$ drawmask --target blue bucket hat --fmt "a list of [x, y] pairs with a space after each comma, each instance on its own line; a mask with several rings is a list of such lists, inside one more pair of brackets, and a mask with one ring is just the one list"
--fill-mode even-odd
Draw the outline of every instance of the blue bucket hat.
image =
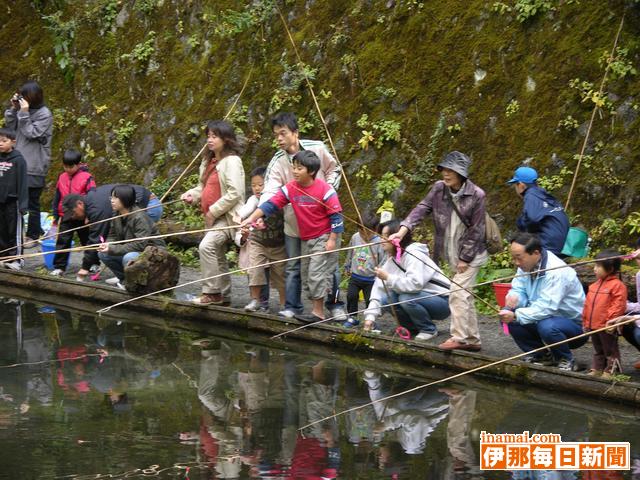
[[530, 184], [535, 183], [538, 178], [538, 172], [533, 168], [524, 166], [516, 169], [514, 173], [513, 178], [507, 182], [509, 184], [520, 183]]

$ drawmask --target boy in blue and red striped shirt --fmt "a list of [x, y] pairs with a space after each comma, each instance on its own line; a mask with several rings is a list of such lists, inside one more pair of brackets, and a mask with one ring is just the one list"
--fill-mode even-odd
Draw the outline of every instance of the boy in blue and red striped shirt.
[[[321, 164], [320, 160], [314, 152], [307, 150], [302, 150], [293, 157], [293, 172], [294, 180], [286, 184], [269, 200], [256, 209], [252, 215], [243, 222], [243, 226], [247, 226], [263, 216], [269, 216], [291, 203], [298, 224], [300, 238], [302, 242], [301, 255], [307, 255], [325, 251], [332, 251], [340, 247], [341, 234], [344, 230], [341, 206], [336, 191], [324, 181], [315, 178]], [[311, 315], [298, 315], [295, 317], [308, 324], [324, 319], [323, 300], [332, 284], [333, 279], [332, 275], [337, 266], [338, 254], [333, 253], [302, 258], [301, 273], [303, 285], [307, 287], [314, 306]]]

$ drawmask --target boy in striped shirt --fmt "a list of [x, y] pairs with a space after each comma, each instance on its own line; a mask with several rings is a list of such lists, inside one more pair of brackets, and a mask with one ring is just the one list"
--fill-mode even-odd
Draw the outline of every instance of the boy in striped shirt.
[[[330, 252], [340, 248], [341, 234], [344, 230], [341, 206], [336, 192], [330, 185], [315, 177], [321, 166], [320, 158], [312, 151], [304, 150], [297, 153], [293, 158], [293, 172], [294, 180], [288, 183], [266, 202], [256, 209], [252, 215], [243, 222], [243, 226], [249, 225], [263, 216], [269, 216], [291, 203], [298, 225], [300, 238], [302, 242], [301, 256], [308, 255], [326, 251]], [[337, 252], [311, 256], [302, 260], [301, 269], [303, 288], [308, 290], [314, 306], [310, 315], [295, 315], [298, 319], [306, 323], [311, 323], [324, 319], [324, 297], [332, 286], [334, 272], [337, 266], [338, 258]]]

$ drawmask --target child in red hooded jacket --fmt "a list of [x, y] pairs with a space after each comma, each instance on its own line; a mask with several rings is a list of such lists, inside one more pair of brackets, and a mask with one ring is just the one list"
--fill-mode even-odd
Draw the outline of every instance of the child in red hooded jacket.
[[[62, 202], [66, 196], [72, 194], [84, 195], [97, 187], [92, 175], [88, 171], [87, 165], [81, 162], [83, 156], [76, 150], [66, 150], [63, 155], [63, 166], [64, 172], [60, 174], [56, 186], [56, 190], [52, 204], [53, 214], [55, 223], [58, 227], [58, 232], [55, 250], [61, 250], [71, 248], [73, 236], [76, 231], [82, 245], [87, 245], [89, 229], [81, 229], [74, 231], [68, 231], [83, 226], [84, 222], [74, 220], [69, 218], [65, 219], [62, 206]], [[53, 264], [55, 269], [49, 273], [54, 276], [60, 276], [64, 274], [68, 261], [69, 253], [55, 253]]]
[[[594, 270], [597, 280], [589, 286], [582, 317], [584, 331], [597, 330], [605, 326], [607, 321], [625, 314], [628, 295], [626, 287], [620, 278], [621, 259], [619, 253], [611, 250], [606, 250], [601, 252], [595, 257], [602, 260], [595, 263]], [[591, 335], [594, 351], [592, 367], [589, 375], [609, 377], [614, 373], [621, 372], [620, 355], [616, 332], [603, 331]]]

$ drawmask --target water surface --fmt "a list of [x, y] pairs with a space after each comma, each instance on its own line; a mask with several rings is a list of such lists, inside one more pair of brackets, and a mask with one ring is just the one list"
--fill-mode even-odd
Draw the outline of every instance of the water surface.
[[636, 410], [532, 389], [516, 388], [475, 379], [422, 390], [318, 423], [300, 433], [300, 426], [423, 383], [431, 371], [425, 367], [425, 379], [402, 375], [385, 360], [353, 358], [327, 350], [325, 354], [307, 354], [308, 345], [267, 341], [263, 336], [243, 342], [196, 332], [154, 327], [139, 319], [112, 319], [4, 298], [0, 306], [0, 478], [20, 479], [43, 478], [161, 478], [206, 479], [237, 478], [292, 479], [588, 478], [579, 473], [481, 472], [478, 467], [479, 431], [560, 433], [565, 441], [630, 441], [637, 472], [606, 478], [640, 478], [640, 431]]

